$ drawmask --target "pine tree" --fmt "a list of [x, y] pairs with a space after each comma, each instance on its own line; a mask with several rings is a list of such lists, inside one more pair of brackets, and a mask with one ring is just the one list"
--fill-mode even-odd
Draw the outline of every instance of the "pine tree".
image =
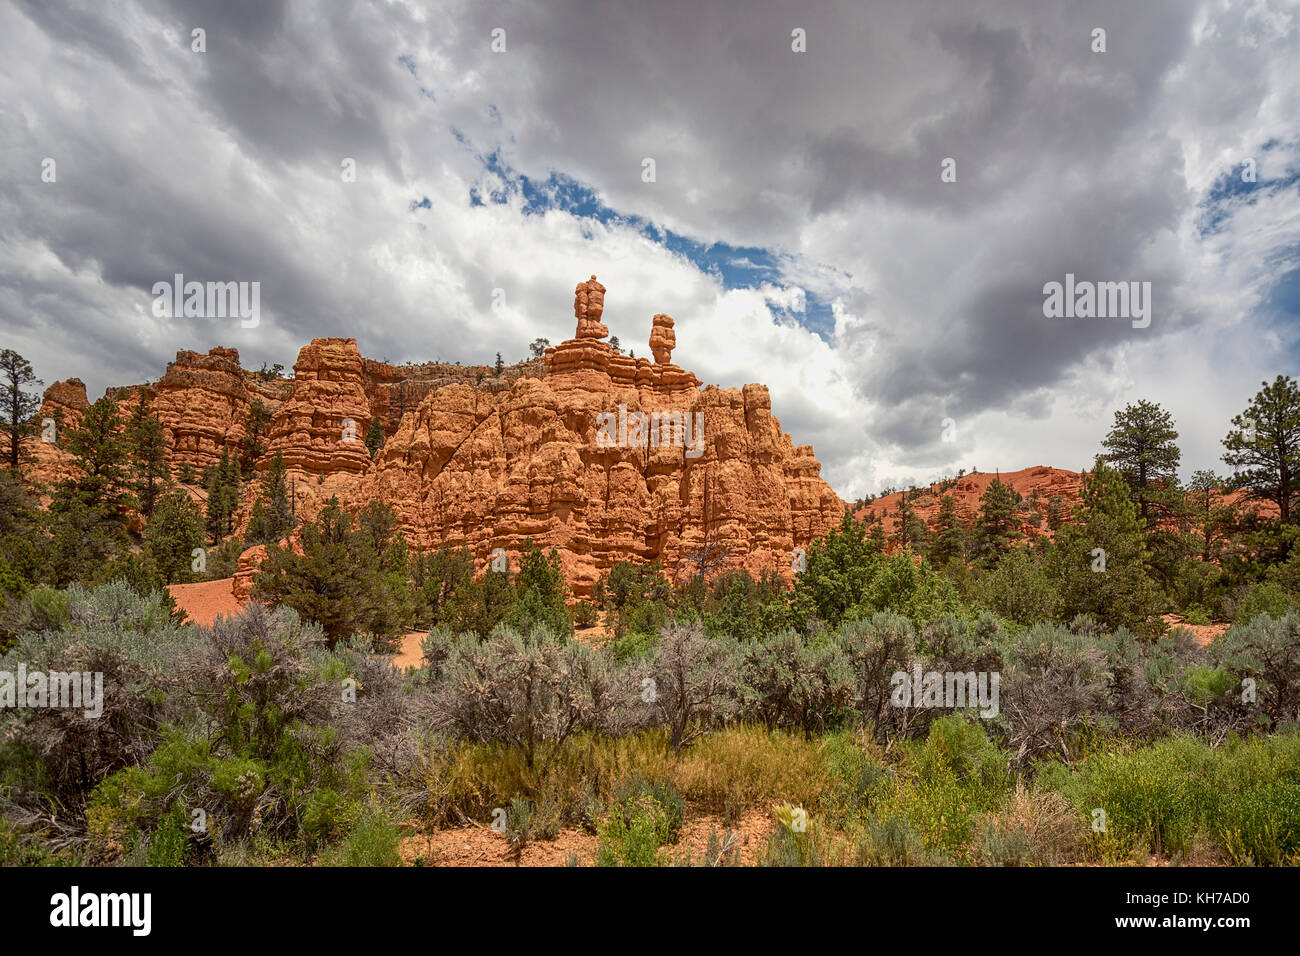
[[1148, 525], [1153, 502], [1166, 511], [1174, 506], [1168, 495], [1171, 483], [1176, 480], [1181, 453], [1176, 443], [1178, 436], [1169, 413], [1157, 404], [1143, 400], [1115, 413], [1114, 425], [1102, 443], [1107, 452], [1101, 458], [1121, 474], [1138, 500], [1140, 516]]
[[468, 549], [464, 546], [455, 551], [445, 548], [417, 557], [413, 577], [420, 594], [422, 619], [431, 627], [444, 624], [457, 634], [472, 627], [477, 598], [473, 559]]
[[1140, 634], [1155, 634], [1162, 628], [1158, 618], [1160, 595], [1146, 568], [1149, 558], [1145, 529], [1125, 478], [1100, 460], [1083, 482], [1081, 506], [1076, 511], [1077, 521], [1060, 530], [1049, 552], [1049, 566], [1061, 596], [1065, 621], [1077, 614], [1089, 614], [1109, 628], [1124, 626]]
[[166, 457], [168, 448], [165, 434], [160, 423], [151, 413], [147, 390], [142, 390], [140, 398], [133, 411], [126, 433], [131, 455], [131, 466], [134, 473], [134, 488], [143, 516], [151, 516], [160, 491], [170, 480], [170, 469]]
[[907, 493], [903, 492], [901, 496], [900, 505], [895, 524], [895, 538], [903, 548], [911, 548], [915, 550], [922, 550], [928, 537], [925, 523], [916, 513], [907, 498]]
[[128, 456], [129, 445], [123, 434], [123, 424], [117, 404], [106, 394], [93, 404], [83, 415], [80, 424], [67, 433], [67, 448], [80, 475], [72, 480], [84, 503], [90, 508], [103, 507], [122, 510], [135, 504], [129, 492], [129, 476], [125, 462]]
[[267, 532], [275, 541], [294, 528], [294, 519], [289, 498], [286, 467], [282, 451], [277, 450], [263, 478], [261, 497], [265, 503], [267, 518]]
[[547, 555], [530, 540], [526, 540], [520, 559], [520, 569], [515, 581], [516, 602], [508, 618], [513, 625], [526, 632], [538, 625], [545, 625], [555, 633], [566, 638], [572, 636], [572, 623], [566, 603], [567, 590], [558, 553], [554, 548]]
[[378, 416], [373, 416], [371, 420], [365, 439], [368, 450], [372, 460], [385, 443], [386, 437], [384, 429]]
[[1291, 377], [1279, 375], [1271, 385], [1265, 382], [1246, 410], [1232, 419], [1233, 428], [1221, 442], [1227, 450], [1222, 459], [1234, 470], [1233, 485], [1248, 489], [1252, 498], [1270, 500], [1277, 504], [1282, 524], [1290, 524], [1292, 505], [1300, 475], [1300, 389]]
[[203, 547], [203, 517], [189, 495], [185, 491], [175, 490], [160, 499], [152, 517], [145, 529], [144, 549], [167, 584], [191, 581], [195, 577], [192, 567], [194, 549]]
[[504, 368], [504, 363], [500, 352], [496, 353], [495, 368], [495, 375], [500, 376]]
[[865, 602], [875, 575], [881, 563], [881, 551], [875, 537], [883, 542], [883, 526], [875, 524], [870, 538], [863, 524], [858, 522], [846, 511], [838, 527], [810, 545], [806, 557], [806, 568], [796, 579], [793, 599], [795, 621], [803, 622], [816, 617], [830, 626], [837, 626], [850, 609]]
[[1008, 485], [995, 478], [980, 498], [980, 508], [976, 524], [976, 543], [978, 553], [982, 559], [991, 564], [1020, 536], [1021, 519], [1017, 510], [1022, 497]]
[[377, 596], [371, 579], [376, 569], [360, 560], [359, 547], [362, 537], [352, 530], [350, 518], [341, 511], [337, 498], [332, 497], [314, 520], [302, 524], [301, 555], [290, 545], [268, 544], [265, 558], [254, 580], [254, 594], [292, 608], [307, 620], [320, 624], [330, 647], [356, 633], [369, 633]]
[[16, 471], [26, 457], [23, 443], [25, 438], [36, 431], [37, 426], [32, 419], [41, 406], [41, 396], [27, 393], [24, 389], [31, 385], [41, 385], [28, 361], [12, 349], [2, 349], [0, 354], [0, 400], [8, 442], [7, 455], [10, 469]]
[[1049, 530], [1055, 532], [1065, 523], [1069, 515], [1069, 510], [1064, 499], [1058, 495], [1052, 495], [1049, 499], [1047, 505], [1046, 523]]
[[238, 508], [240, 493], [239, 466], [237, 461], [232, 457], [228, 448], [223, 447], [219, 461], [208, 469], [205, 485], [207, 495], [206, 518], [207, 530], [215, 544], [233, 532], [234, 515]]
[[950, 494], [940, 496], [939, 511], [936, 517], [933, 542], [930, 549], [930, 557], [933, 562], [941, 567], [954, 558], [962, 556], [965, 550], [964, 529], [960, 521], [955, 500]]
[[247, 479], [251, 476], [257, 462], [267, 450], [266, 438], [269, 427], [270, 417], [268, 410], [260, 398], [254, 398], [250, 404], [244, 423], [244, 436], [241, 442], [239, 462], [242, 479]]

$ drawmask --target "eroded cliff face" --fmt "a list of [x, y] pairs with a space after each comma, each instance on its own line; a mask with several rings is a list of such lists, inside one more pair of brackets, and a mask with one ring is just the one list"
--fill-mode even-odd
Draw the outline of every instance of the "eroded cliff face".
[[[245, 423], [254, 393], [249, 387], [237, 350], [217, 347], [205, 354], [192, 351], [180, 351], [163, 376], [151, 389], [151, 404], [167, 438], [171, 462], [176, 467], [187, 463], [199, 471], [216, 463], [225, 448], [236, 454], [245, 436]], [[124, 418], [129, 414], [128, 403], [122, 402]]]
[[349, 495], [350, 509], [372, 498], [392, 503], [410, 540], [419, 546], [466, 545], [484, 565], [496, 547], [515, 558], [527, 539], [559, 550], [574, 594], [587, 594], [599, 575], [620, 560], [661, 560], [669, 573], [690, 574], [704, 561], [761, 570], [789, 570], [792, 552], [836, 525], [844, 506], [824, 480], [810, 447], [796, 447], [772, 414], [769, 392], [760, 384], [737, 389], [702, 388], [693, 374], [671, 363], [671, 318], [654, 318], [656, 361], [617, 354], [603, 339], [608, 332], [600, 322], [604, 292], [593, 276], [575, 295], [576, 337], [545, 353], [545, 378], [522, 378], [497, 395], [468, 385], [449, 385], [430, 393], [402, 423]]
[[[217, 462], [223, 450], [240, 451], [252, 402], [260, 399], [270, 414], [265, 453], [255, 465], [263, 472], [277, 451], [285, 457], [298, 518], [312, 518], [333, 494], [352, 512], [373, 498], [391, 504], [409, 541], [420, 548], [468, 545], [483, 567], [498, 547], [515, 561], [527, 538], [559, 551], [574, 594], [585, 595], [601, 574], [621, 560], [661, 560], [669, 574], [688, 575], [705, 564], [789, 572], [792, 552], [838, 524], [844, 505], [824, 480], [810, 446], [795, 446], [773, 415], [767, 387], [704, 388], [694, 374], [672, 363], [674, 319], [660, 313], [647, 322], [653, 360], [619, 354], [605, 341], [604, 288], [592, 277], [575, 290], [576, 336], [536, 359], [506, 368], [440, 365], [398, 366], [363, 358], [353, 338], [318, 338], [300, 350], [291, 380], [243, 370], [236, 350], [183, 351], [148, 393], [168, 440], [171, 463], [201, 470]], [[75, 420], [87, 406], [84, 386], [72, 379], [47, 389], [45, 406]], [[365, 440], [373, 417], [386, 433], [386, 443], [372, 462]], [[246, 487], [236, 525], [242, 531], [260, 487], [256, 480]], [[240, 563], [241, 576], [250, 579], [259, 553], [251, 550]], [[145, 387], [140, 386], [121, 404], [124, 418]]]

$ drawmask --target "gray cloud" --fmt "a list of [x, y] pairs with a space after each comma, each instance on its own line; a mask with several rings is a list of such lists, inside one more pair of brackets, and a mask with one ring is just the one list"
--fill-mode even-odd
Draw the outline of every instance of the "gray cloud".
[[[775, 410], [798, 442], [813, 441], [840, 493], [866, 490], [873, 473], [938, 470], [969, 449], [937, 442], [941, 418], [982, 419], [978, 451], [1014, 455], [1027, 421], [1057, 425], [1061, 443], [1020, 452], [1034, 461], [1059, 452], [1083, 461], [1070, 391], [1086, 379], [1097, 396], [1145, 386], [1130, 379], [1144, 354], [1194, 355], [1225, 322], [1225, 302], [1248, 314], [1270, 280], [1247, 257], [1294, 262], [1294, 229], [1258, 226], [1259, 211], [1245, 211], [1210, 251], [1189, 228], [1214, 176], [1263, 143], [1289, 137], [1300, 99], [1296, 13], [1283, 2], [1228, 9], [1203, 3], [923, 2], [794, 4], [669, 1], [646, 7], [578, 2], [350, 5], [182, 0], [21, 4], [0, 10], [0, 171], [0, 318], [47, 380], [78, 374], [96, 386], [157, 375], [175, 348], [236, 345], [247, 362], [286, 361], [313, 335], [356, 334], [367, 354], [409, 360], [519, 358], [532, 336], [567, 337], [572, 282], [598, 269], [612, 277], [610, 318], [631, 345], [655, 310], [679, 315], [679, 359], [726, 385], [771, 378]], [[469, 188], [487, 183], [474, 149], [543, 181], [554, 170], [594, 188], [607, 205], [704, 242], [766, 248], [782, 256], [783, 280], [837, 303], [841, 323], [829, 350], [810, 337], [782, 336], [771, 313], [743, 311], [691, 263], [610, 227], [583, 232], [564, 212], [525, 217], [516, 205], [471, 208]], [[260, 279], [268, 322], [259, 330], [154, 321], [147, 314], [149, 286], [177, 271], [196, 279]], [[1158, 312], [1150, 330], [1118, 322], [1051, 322], [1041, 317], [1042, 285], [1069, 272], [1081, 278], [1152, 281]], [[713, 341], [700, 319], [746, 330], [688, 356], [688, 347]], [[1277, 224], [1295, 207], [1295, 189], [1269, 195]], [[43, 156], [58, 159], [58, 184], [39, 182]], [[940, 183], [939, 162], [956, 158], [958, 183]], [[1107, 29], [1107, 53], [1088, 49], [1093, 27]], [[492, 289], [506, 289], [511, 310], [490, 312]], [[206, 29], [207, 53], [190, 52], [189, 31]], [[357, 160], [358, 182], [340, 182], [342, 158]], [[643, 157], [656, 158], [658, 182], [640, 181]], [[808, 53], [790, 51], [793, 28], [807, 30]], [[507, 53], [488, 49], [495, 27], [507, 30]], [[751, 350], [767, 342], [784, 351], [773, 364]], [[1243, 355], [1237, 373], [1270, 360]]]

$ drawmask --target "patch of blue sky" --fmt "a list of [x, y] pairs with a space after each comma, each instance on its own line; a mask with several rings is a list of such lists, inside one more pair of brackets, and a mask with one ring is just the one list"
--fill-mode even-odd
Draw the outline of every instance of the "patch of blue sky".
[[[782, 287], [782, 252], [763, 247], [734, 245], [723, 242], [707, 243], [662, 227], [642, 216], [623, 214], [607, 205], [593, 188], [561, 172], [552, 170], [543, 181], [512, 169], [498, 150], [478, 155], [491, 185], [470, 187], [470, 206], [519, 202], [522, 215], [542, 215], [551, 211], [562, 211], [581, 219], [588, 219], [607, 227], [627, 228], [683, 258], [718, 280], [725, 290], [757, 289], [765, 284]], [[802, 311], [770, 302], [769, 306], [779, 319], [800, 325], [829, 343], [835, 326], [830, 300], [805, 290]], [[457, 141], [472, 149], [463, 133], [453, 129]]]
[[1218, 233], [1233, 213], [1243, 206], [1253, 205], [1265, 199], [1272, 199], [1291, 193], [1287, 200], [1293, 202], [1300, 199], [1300, 167], [1286, 166], [1280, 175], [1265, 176], [1268, 167], [1286, 154], [1285, 144], [1273, 139], [1260, 148], [1260, 157], [1254, 158], [1254, 181], [1249, 181], [1245, 176], [1247, 169], [1243, 161], [1227, 168], [1217, 177], [1199, 204], [1201, 211], [1196, 225], [1202, 238]]

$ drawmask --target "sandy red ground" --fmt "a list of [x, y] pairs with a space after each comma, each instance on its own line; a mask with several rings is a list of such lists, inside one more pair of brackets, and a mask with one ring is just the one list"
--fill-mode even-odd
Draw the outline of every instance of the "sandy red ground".
[[224, 578], [211, 581], [188, 584], [172, 585], [168, 588], [178, 607], [185, 611], [190, 620], [202, 626], [210, 626], [219, 617], [237, 615], [244, 607], [235, 597], [232, 591], [233, 578]]
[[[401, 849], [403, 860], [410, 864], [420, 857], [424, 865], [490, 867], [519, 865], [533, 867], [564, 866], [570, 853], [577, 854], [581, 866], [593, 866], [596, 860], [598, 841], [596, 836], [577, 829], [563, 829], [554, 840], [533, 842], [525, 845], [517, 864], [507, 839], [486, 826], [468, 826], [429, 833], [413, 833], [404, 840]], [[706, 814], [686, 819], [677, 845], [661, 848], [661, 853], [669, 860], [683, 859], [688, 855], [697, 862], [703, 858], [711, 830], [716, 830], [720, 839], [727, 829], [719, 816]], [[751, 866], [759, 862], [775, 823], [771, 812], [752, 811], [742, 816], [732, 830], [738, 834], [742, 864]]]

